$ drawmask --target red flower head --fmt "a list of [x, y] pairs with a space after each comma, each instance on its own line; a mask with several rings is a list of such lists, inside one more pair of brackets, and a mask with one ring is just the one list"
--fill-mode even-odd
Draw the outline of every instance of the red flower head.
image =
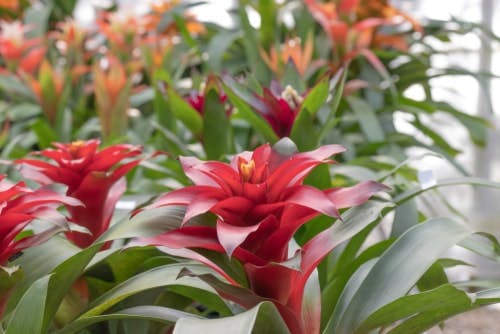
[[136, 157], [141, 153], [141, 147], [130, 145], [114, 145], [98, 151], [99, 141], [95, 139], [87, 141], [78, 141], [68, 144], [54, 143], [55, 149], [46, 149], [37, 153], [51, 160], [56, 164], [36, 159], [21, 159], [16, 162], [22, 164], [21, 172], [23, 176], [44, 185], [54, 183], [59, 183], [68, 186], [67, 195], [79, 200], [86, 206], [82, 207], [68, 207], [71, 219], [75, 223], [88, 229], [90, 234], [74, 231], [66, 233], [67, 237], [80, 247], [87, 247], [108, 228], [116, 203], [126, 189], [126, 182], [123, 176], [141, 161], [137, 159], [120, 164], [124, 159]]
[[[371, 195], [386, 187], [376, 182], [363, 182], [349, 188], [338, 188], [322, 190], [303, 184], [305, 177], [319, 164], [332, 162], [329, 157], [345, 150], [341, 145], [327, 145], [313, 151], [300, 153], [280, 152], [292, 148], [288, 139], [282, 139], [278, 144], [279, 150], [266, 145], [260, 146], [253, 152], [245, 152], [234, 157], [230, 164], [214, 161], [203, 162], [195, 158], [181, 158], [181, 163], [186, 174], [196, 185], [173, 191], [161, 197], [148, 208], [155, 208], [167, 205], [181, 205], [187, 207], [182, 227], [152, 238], [142, 239], [139, 243], [165, 246], [173, 254], [191, 258], [203, 262], [216, 270], [232, 283], [237, 285], [237, 281], [208, 259], [192, 250], [206, 249], [231, 255], [242, 262], [251, 288], [258, 296], [274, 302], [294, 333], [304, 333], [311, 328], [302, 317], [302, 300], [306, 281], [320, 260], [334, 247], [324, 242], [320, 245], [305, 244], [301, 254], [300, 270], [291, 268], [286, 262], [290, 260], [288, 245], [298, 228], [320, 214], [338, 218], [338, 209], [359, 205], [368, 200]], [[208, 211], [217, 217], [214, 227], [199, 223], [191, 219]]]
[[48, 235], [44, 232], [40, 234], [18, 240], [16, 240], [17, 235], [33, 220], [37, 218], [59, 218], [56, 209], [60, 204], [65, 204], [69, 207], [82, 205], [79, 201], [75, 199], [61, 195], [50, 190], [42, 188], [35, 190], [29, 189], [21, 182], [16, 184], [12, 184], [6, 181], [4, 175], [0, 175], [0, 265], [5, 264], [12, 255], [26, 248], [36, 245], [45, 240]]
[[257, 112], [261, 114], [271, 126], [278, 137], [286, 137], [290, 135], [296, 117], [301, 108], [304, 97], [297, 92], [294, 88], [289, 85], [284, 89], [276, 82], [273, 82], [270, 88], [263, 88], [262, 96], [256, 95], [257, 102], [255, 105]]
[[194, 109], [201, 115], [203, 116], [205, 111], [205, 104], [207, 95], [211, 89], [215, 89], [218, 93], [219, 97], [219, 103], [223, 105], [227, 115], [230, 116], [233, 110], [231, 105], [227, 104], [227, 96], [217, 83], [214, 77], [209, 77], [206, 83], [202, 83], [199, 91], [191, 91], [189, 95], [186, 100], [191, 106]]

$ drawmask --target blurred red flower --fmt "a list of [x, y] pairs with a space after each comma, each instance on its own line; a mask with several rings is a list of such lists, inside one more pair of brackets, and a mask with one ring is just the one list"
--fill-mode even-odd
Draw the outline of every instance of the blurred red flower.
[[[87, 247], [103, 233], [108, 228], [117, 202], [126, 189], [126, 182], [123, 176], [141, 161], [137, 158], [142, 152], [141, 147], [123, 144], [110, 146], [98, 151], [99, 140], [95, 139], [87, 141], [78, 141], [68, 144], [54, 143], [55, 149], [46, 149], [36, 153], [51, 160], [56, 164], [41, 160], [27, 158], [16, 161], [21, 165], [21, 173], [25, 177], [43, 185], [55, 183], [59, 183], [68, 186], [66, 194], [79, 200], [83, 203], [85, 207], [67, 207], [71, 220], [76, 224], [84, 227], [89, 230], [90, 234], [76, 231], [66, 232], [67, 238], [80, 247]], [[131, 161], [119, 163], [131, 157]]]

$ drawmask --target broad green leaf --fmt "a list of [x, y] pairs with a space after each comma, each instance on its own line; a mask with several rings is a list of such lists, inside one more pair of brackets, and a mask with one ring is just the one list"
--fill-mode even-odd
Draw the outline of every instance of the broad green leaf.
[[395, 215], [392, 227], [391, 234], [392, 237], [398, 237], [410, 228], [418, 223], [418, 211], [417, 206], [415, 200], [410, 200], [397, 206], [395, 210]]
[[0, 91], [5, 91], [10, 97], [15, 98], [21, 98], [26, 99], [32, 102], [36, 103], [36, 99], [34, 95], [31, 90], [20, 81], [16, 76], [12, 75], [8, 75], [0, 74]]
[[24, 22], [30, 29], [26, 32], [26, 36], [30, 38], [40, 38], [44, 36], [47, 31], [49, 21], [49, 17], [52, 11], [53, 5], [51, 3], [38, 6], [31, 6], [25, 11], [24, 16]]
[[325, 76], [311, 88], [306, 95], [302, 104], [299, 113], [303, 111], [301, 110], [306, 110], [313, 115], [316, 115], [320, 107], [324, 105], [326, 100], [328, 97], [330, 89], [336, 83], [337, 77], [334, 77], [331, 81], [328, 76]]
[[478, 232], [471, 235], [459, 243], [460, 246], [465, 248], [475, 253], [485, 257], [496, 261], [500, 261], [500, 244], [495, 236], [487, 233], [482, 232]]
[[352, 333], [367, 318], [379, 308], [405, 295], [430, 266], [449, 248], [467, 237], [472, 232], [464, 226], [445, 218], [439, 218], [427, 221], [410, 229], [399, 238], [393, 244], [380, 258], [354, 295], [345, 311], [339, 318], [339, 322], [335, 327], [337, 333]]
[[261, 22], [259, 31], [261, 44], [266, 48], [269, 48], [275, 40], [277, 36], [278, 26], [277, 27], [278, 8], [279, 4], [274, 1], [263, 0], [259, 0], [257, 6], [258, 13], [260, 14]]
[[175, 117], [185, 124], [185, 126], [197, 136], [201, 135], [203, 128], [203, 121], [201, 115], [187, 102], [169, 85], [166, 89], [168, 98], [169, 109]]
[[337, 87], [330, 107], [330, 111], [320, 132], [319, 137], [320, 142], [332, 131], [335, 126], [339, 121], [336, 116], [338, 107], [339, 107], [348, 73], [348, 64], [345, 69], [337, 71], [337, 72], [330, 82], [330, 89], [328, 90], [333, 90], [333, 88]]
[[383, 142], [385, 139], [385, 134], [383, 129], [377, 117], [375, 112], [371, 106], [361, 99], [357, 98], [351, 96], [346, 99], [357, 118], [364, 134], [369, 142]]
[[210, 287], [194, 277], [184, 277], [178, 278], [179, 274], [182, 270], [186, 268], [198, 274], [210, 272], [208, 268], [204, 266], [195, 264], [179, 263], [181, 264], [170, 264], [154, 268], [148, 271], [143, 272], [132, 277], [126, 281], [118, 285], [92, 302], [87, 311], [78, 318], [80, 319], [95, 316], [102, 313], [126, 298], [140, 292], [159, 287], [164, 287], [170, 285], [185, 285], [209, 291], [213, 291]]
[[231, 32], [227, 32], [222, 30], [212, 38], [209, 43], [207, 52], [209, 56], [208, 61], [212, 71], [216, 73], [221, 73], [223, 69], [223, 62], [225, 53], [232, 44], [238, 39], [242, 37], [241, 31]]
[[260, 61], [260, 57], [256, 46], [261, 44], [258, 41], [257, 35], [254, 30], [250, 23], [245, 5], [239, 5], [238, 8], [238, 15], [240, 22], [241, 27], [244, 34], [243, 39], [242, 39], [247, 59], [247, 64], [255, 71], [256, 64]]
[[[85, 249], [73, 256], [56, 267], [53, 271], [49, 282], [47, 298], [44, 307], [44, 318], [43, 327], [41, 333], [45, 333], [49, 327], [63, 299], [78, 278], [82, 275], [83, 271], [94, 255], [98, 252], [100, 245], [95, 245]], [[37, 332], [31, 332], [34, 334]]]
[[176, 228], [180, 227], [182, 220], [184, 216], [185, 208], [177, 206], [168, 206], [159, 208], [151, 209], [142, 211], [130, 219], [130, 221], [125, 221], [114, 225], [99, 238], [96, 243], [120, 239], [143, 237], [151, 237]]
[[54, 237], [46, 242], [38, 246], [25, 250], [23, 255], [13, 263], [23, 268], [24, 273], [24, 277], [15, 288], [15, 289], [9, 301], [9, 305], [8, 309], [12, 308], [25, 292], [35, 281], [48, 274], [59, 265], [71, 257], [79, 252], [79, 248], [62, 238]]
[[309, 113], [307, 109], [303, 109], [297, 116], [295, 120], [291, 131], [290, 138], [296, 143], [298, 148], [302, 151], [312, 150], [318, 146], [318, 140], [314, 126], [314, 116]]
[[236, 83], [231, 78], [225, 78], [222, 82], [225, 92], [232, 104], [236, 107], [237, 111], [232, 117], [246, 120], [255, 130], [263, 136], [265, 140], [271, 143], [275, 143], [279, 139], [268, 122], [254, 111], [252, 105], [247, 101], [252, 97], [245, 96], [247, 93], [240, 92]]
[[32, 131], [36, 134], [40, 148], [42, 149], [50, 147], [52, 142], [58, 142], [58, 137], [51, 125], [50, 127], [44, 118], [38, 118], [31, 126]]
[[200, 318], [195, 315], [177, 310], [163, 307], [150, 305], [151, 306], [138, 306], [129, 308], [108, 314], [89, 317], [79, 319], [67, 325], [67, 326], [60, 330], [53, 332], [53, 334], [68, 334], [77, 333], [85, 328], [97, 323], [105, 321], [127, 319], [149, 320], [167, 324], [171, 324], [182, 318]]
[[182, 318], [177, 322], [173, 332], [175, 334], [199, 334], [201, 329], [205, 333], [232, 334], [236, 333], [241, 334], [281, 334], [289, 333], [287, 327], [273, 304], [269, 302], [262, 302], [250, 310], [243, 312], [234, 316], [216, 319], [204, 319]]
[[[407, 331], [396, 330], [396, 332], [408, 334], [413, 333], [417, 334], [422, 332], [452, 315], [472, 308], [472, 302], [467, 293], [454, 287], [450, 284], [446, 284], [429, 291], [402, 297], [386, 305], [370, 315], [355, 332], [355, 334], [369, 333], [373, 329], [390, 325], [395, 322], [402, 319], [409, 318], [403, 324], [398, 326], [405, 329]], [[410, 322], [415, 327], [409, 327]]]
[[282, 77], [280, 81], [282, 87], [286, 87], [289, 85], [294, 89], [299, 92], [303, 92], [307, 89], [306, 85], [303, 80], [303, 78], [298, 71], [295, 63], [290, 59], [285, 65], [285, 69]]
[[[353, 298], [368, 275], [373, 268], [377, 261], [377, 259], [372, 259], [359, 267], [349, 278], [349, 279], [345, 285], [332, 313], [329, 316], [329, 320], [326, 325], [322, 333], [325, 334], [333, 333], [337, 333], [336, 328], [341, 320], [342, 322], [342, 317], [346, 310], [349, 306]], [[325, 298], [329, 298], [326, 295]]]
[[28, 333], [32, 334], [43, 333], [44, 311], [46, 308], [47, 297], [51, 276], [49, 275], [41, 278], [31, 285], [19, 302], [11, 317], [5, 332], [7, 334], [13, 334]]
[[219, 93], [212, 88], [207, 94], [205, 98], [203, 125], [204, 129], [203, 134], [203, 147], [204, 147], [207, 159], [213, 160], [222, 158], [224, 154], [227, 154], [231, 153], [232, 138], [231, 131], [231, 127], [228, 116], [225, 109], [224, 103], [220, 101]]

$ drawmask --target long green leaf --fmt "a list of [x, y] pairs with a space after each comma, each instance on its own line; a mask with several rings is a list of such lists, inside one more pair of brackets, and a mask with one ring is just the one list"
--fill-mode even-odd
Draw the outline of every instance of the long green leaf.
[[27, 290], [25, 294], [19, 302], [11, 317], [5, 333], [8, 334], [33, 333], [34, 334], [43, 332], [44, 313], [45, 307], [49, 284], [51, 277], [50, 275], [42, 277], [38, 280]]
[[462, 225], [448, 219], [443, 218], [439, 219], [433, 219], [412, 228], [402, 235], [381, 257], [356, 292], [336, 327], [336, 333], [351, 333], [367, 318], [378, 309], [404, 295], [414, 286], [417, 281], [434, 262], [449, 248], [467, 237], [472, 232]]
[[197, 136], [201, 135], [203, 128], [203, 121], [201, 115], [187, 102], [169, 85], [166, 90], [167, 90], [168, 101], [169, 105], [169, 109], [176, 118], [183, 122], [185, 126]]
[[156, 321], [167, 324], [171, 324], [182, 318], [199, 318], [192, 314], [169, 308], [154, 306], [150, 306], [138, 306], [125, 309], [109, 314], [102, 315], [83, 318], [73, 322], [62, 329], [55, 332], [52, 334], [69, 334], [76, 333], [89, 326], [103, 321], [127, 319], [135, 319]]
[[385, 134], [383, 129], [372, 107], [363, 100], [358, 98], [352, 97], [348, 97], [347, 101], [357, 117], [362, 130], [364, 134], [369, 142], [381, 142], [385, 140]]
[[[447, 317], [454, 314], [458, 311], [472, 308], [472, 302], [467, 293], [454, 287], [450, 284], [446, 284], [432, 290], [412, 295], [402, 297], [391, 303], [386, 305], [370, 315], [355, 332], [357, 334], [369, 333], [373, 329], [390, 325], [395, 322], [402, 319], [419, 315], [420, 326], [416, 328], [407, 329], [406, 333], [420, 333], [424, 330], [434, 325], [436, 320], [440, 321], [442, 317]], [[420, 327], [425, 323], [427, 328]], [[412, 323], [416, 323], [413, 319]]]
[[203, 146], [205, 150], [207, 158], [208, 160], [220, 159], [225, 154], [231, 153], [232, 138], [231, 133], [231, 128], [228, 116], [226, 112], [224, 104], [220, 101], [219, 94], [216, 90], [211, 89], [206, 96], [203, 122], [204, 120]]
[[194, 277], [184, 277], [178, 278], [179, 274], [182, 270], [186, 268], [198, 274], [210, 272], [208, 268], [201, 265], [191, 264], [168, 264], [168, 265], [157, 267], [134, 276], [122, 283], [112, 289], [92, 302], [89, 308], [85, 313], [81, 315], [79, 319], [88, 317], [97, 316], [124, 299], [137, 293], [159, 287], [171, 285], [185, 285], [209, 291], [213, 291], [210, 287]]
[[230, 317], [215, 319], [203, 319], [183, 318], [178, 321], [174, 329], [174, 334], [199, 334], [201, 329], [204, 333], [232, 334], [236, 333], [241, 334], [282, 334], [289, 333], [287, 327], [273, 304], [269, 302], [262, 302], [253, 308], [245, 312]]

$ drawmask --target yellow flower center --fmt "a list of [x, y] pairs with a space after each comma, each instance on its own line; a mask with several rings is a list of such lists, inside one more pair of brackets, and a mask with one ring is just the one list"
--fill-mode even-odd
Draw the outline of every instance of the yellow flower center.
[[239, 165], [239, 169], [243, 182], [247, 182], [252, 178], [254, 171], [255, 167], [255, 163], [253, 159], [247, 162], [246, 160], [240, 158]]
[[79, 151], [85, 144], [85, 142], [81, 140], [77, 140], [77, 141], [72, 142], [69, 147], [69, 151], [72, 156], [77, 156], [79, 152]]

